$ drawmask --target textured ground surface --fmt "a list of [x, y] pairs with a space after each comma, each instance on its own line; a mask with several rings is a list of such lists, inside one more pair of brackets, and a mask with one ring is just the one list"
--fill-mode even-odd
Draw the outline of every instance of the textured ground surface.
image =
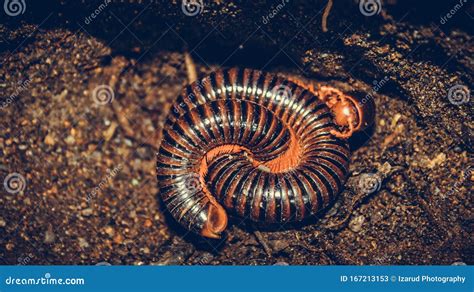
[[[180, 2], [113, 1], [104, 6], [99, 2], [63, 1], [45, 8], [30, 2], [25, 14], [13, 17], [3, 14], [0, 29], [0, 89], [0, 183], [16, 172], [26, 182], [18, 190], [0, 187], [0, 263], [5, 264], [193, 264], [434, 264], [473, 263], [472, 140], [472, 104], [469, 94], [473, 79], [472, 5], [464, 4], [444, 25], [439, 18], [451, 11], [457, 2], [427, 5], [422, 1], [415, 5], [408, 1], [385, 1], [379, 14], [364, 17], [357, 3], [336, 0], [327, 20], [328, 32], [322, 33], [321, 22], [326, 1], [278, 2], [253, 1], [249, 4], [227, 1], [206, 2], [202, 14], [192, 17], [184, 15]], [[155, 154], [163, 121], [169, 106], [187, 80], [184, 50], [191, 51], [201, 77], [219, 67], [240, 66], [266, 70], [332, 85], [357, 95], [370, 95], [375, 98], [378, 113], [374, 129], [352, 139], [353, 156], [346, 190], [329, 211], [305, 223], [272, 230], [233, 219], [224, 239], [212, 243], [187, 234], [164, 213], [157, 198]], [[95, 89], [105, 85], [112, 89], [109, 102], [98, 102], [94, 97]], [[449, 89], [457, 85], [464, 94], [454, 105], [448, 98]], [[368, 173], [375, 179], [375, 186], [368, 192], [365, 184]]]

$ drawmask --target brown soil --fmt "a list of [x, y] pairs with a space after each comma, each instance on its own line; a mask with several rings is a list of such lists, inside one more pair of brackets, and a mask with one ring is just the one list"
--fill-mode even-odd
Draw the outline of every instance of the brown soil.
[[[467, 17], [474, 15], [472, 5], [466, 5], [447, 25], [440, 25], [438, 15], [445, 15], [459, 1], [433, 5], [427, 13], [422, 4], [412, 6], [410, 1], [385, 1], [380, 15], [364, 17], [355, 3], [346, 4], [336, 0], [327, 20], [328, 32], [321, 32], [321, 17], [326, 1], [309, 4], [291, 2], [266, 24], [261, 21], [276, 4], [241, 4], [230, 1], [215, 1], [206, 6], [202, 14], [193, 18], [182, 14], [180, 3], [150, 4], [133, 1], [113, 1], [88, 25], [83, 21], [101, 2], [63, 1], [46, 9], [31, 3], [25, 15], [9, 18], [0, 28], [1, 83], [0, 112], [0, 183], [14, 172], [24, 176], [25, 189], [15, 194], [0, 187], [0, 263], [11, 264], [153, 264], [271, 265], [276, 263], [297, 265], [360, 264], [433, 264], [474, 263], [472, 233], [473, 229], [472, 174], [472, 100], [458, 106], [448, 102], [448, 89], [457, 84], [472, 88], [474, 47]], [[375, 127], [351, 139], [353, 154], [346, 190], [326, 213], [307, 222], [279, 228], [253, 225], [233, 217], [225, 237], [218, 241], [208, 241], [185, 233], [164, 211], [158, 198], [155, 168], [155, 154], [168, 108], [187, 81], [184, 50], [191, 50], [200, 77], [217, 68], [233, 66], [250, 67], [329, 84], [356, 95], [373, 95], [377, 106]], [[93, 94], [98, 85], [108, 85], [113, 91], [113, 101], [104, 104], [94, 101]], [[376, 191], [368, 193], [360, 189], [367, 173], [376, 174]]]

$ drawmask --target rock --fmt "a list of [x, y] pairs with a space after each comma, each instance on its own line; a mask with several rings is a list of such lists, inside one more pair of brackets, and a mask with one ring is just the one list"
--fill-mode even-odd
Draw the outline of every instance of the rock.
[[362, 215], [359, 216], [354, 218], [350, 221], [349, 226], [349, 227], [352, 231], [357, 233], [361, 231], [363, 223], [364, 223], [365, 219], [366, 218]]
[[72, 145], [75, 144], [75, 140], [76, 141], [74, 137], [72, 135], [68, 135], [64, 140], [68, 145]]
[[55, 138], [53, 134], [51, 133], [50, 133], [45, 137], [44, 142], [46, 145], [53, 146], [55, 143]]
[[15, 247], [16, 246], [12, 243], [10, 242], [6, 244], [6, 250], [8, 251], [12, 251]]
[[439, 153], [437, 156], [432, 159], [428, 161], [427, 160], [426, 167], [432, 169], [436, 166], [442, 164], [446, 159], [446, 154], [442, 153]]
[[47, 244], [50, 244], [54, 242], [55, 240], [55, 235], [53, 230], [52, 225], [49, 225], [44, 235], [44, 239], [43, 242]]
[[83, 209], [81, 212], [82, 215], [86, 217], [87, 217], [93, 214], [93, 209], [91, 208], [85, 208], [87, 209]]
[[79, 245], [81, 248], [85, 248], [89, 247], [89, 244], [86, 239], [85, 239], [81, 237], [79, 237], [78, 240], [79, 241]]
[[114, 237], [113, 239], [114, 243], [119, 244], [121, 244], [123, 241], [123, 236], [119, 233], [117, 233]]
[[272, 240], [270, 243], [271, 248], [273, 253], [277, 253], [287, 248], [289, 245], [288, 241], [284, 240]]
[[143, 226], [147, 228], [151, 227], [153, 224], [152, 220], [151, 220], [147, 218], [144, 223]]
[[115, 229], [114, 231], [113, 227], [110, 226], [106, 226], [104, 230], [106, 234], [110, 236], [111, 237], [113, 237], [115, 233]]

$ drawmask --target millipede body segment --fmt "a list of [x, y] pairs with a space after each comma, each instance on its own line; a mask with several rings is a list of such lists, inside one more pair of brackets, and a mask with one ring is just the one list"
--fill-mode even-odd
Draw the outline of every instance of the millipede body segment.
[[[337, 116], [323, 99], [315, 95], [315, 93], [279, 76], [254, 70], [234, 68], [215, 72], [205, 78], [186, 87], [173, 105], [163, 130], [163, 137], [158, 154], [157, 165], [159, 193], [171, 215], [187, 229], [206, 237], [218, 238], [227, 226], [227, 211], [253, 221], [270, 223], [300, 221], [328, 206], [342, 189], [347, 177], [350, 154], [347, 141], [332, 134], [338, 130]], [[353, 108], [346, 108], [343, 112], [357, 113], [357, 105]], [[356, 115], [353, 120], [355, 125], [363, 119]]]

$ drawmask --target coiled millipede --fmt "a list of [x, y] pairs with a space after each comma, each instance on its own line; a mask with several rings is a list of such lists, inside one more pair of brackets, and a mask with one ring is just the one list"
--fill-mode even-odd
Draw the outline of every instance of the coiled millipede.
[[163, 136], [157, 159], [158, 186], [161, 197], [172, 216], [187, 229], [205, 237], [218, 238], [225, 229], [228, 221], [227, 211], [248, 219], [259, 222], [277, 223], [300, 221], [327, 207], [342, 189], [347, 178], [350, 153], [346, 138], [371, 124], [374, 118], [374, 104], [372, 100], [362, 103], [332, 87], [321, 87], [317, 89], [275, 75], [254, 70], [233, 68], [228, 70], [220, 70], [186, 87], [172, 107], [163, 130]]

